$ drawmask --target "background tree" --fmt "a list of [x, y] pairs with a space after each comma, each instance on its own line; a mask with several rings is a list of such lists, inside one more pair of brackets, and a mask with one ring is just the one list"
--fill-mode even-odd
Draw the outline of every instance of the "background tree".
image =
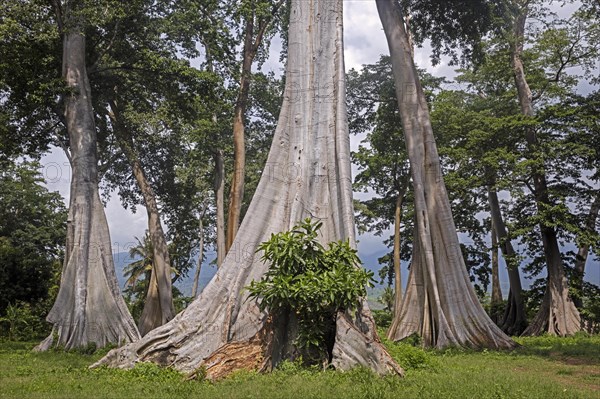
[[227, 225], [227, 231], [226, 250], [228, 251], [232, 244], [239, 227], [242, 203], [244, 195], [244, 182], [246, 158], [244, 127], [252, 73], [252, 67], [255, 59], [261, 50], [265, 53], [269, 46], [262, 47], [277, 30], [277, 19], [280, 8], [285, 4], [285, 0], [279, 0], [274, 2], [257, 0], [244, 0], [239, 5], [236, 17], [240, 18], [243, 28], [243, 47], [241, 57], [241, 72], [239, 78], [239, 89], [234, 108], [233, 125], [234, 153], [234, 166], [232, 178]]
[[51, 286], [53, 282], [56, 266], [64, 255], [64, 243], [66, 231], [67, 212], [58, 193], [48, 191], [43, 184], [44, 180], [39, 172], [40, 164], [27, 163], [9, 164], [0, 171], [0, 201], [2, 205], [0, 212], [0, 314], [5, 314], [8, 306], [20, 301], [41, 307], [40, 311], [48, 311], [49, 307], [45, 302], [49, 299]]
[[153, 267], [153, 253], [152, 242], [149, 237], [147, 232], [142, 241], [136, 237], [137, 245], [129, 249], [129, 257], [136, 260], [126, 265], [123, 271], [123, 275], [126, 279], [124, 293], [129, 306], [130, 311], [135, 320], [139, 320], [143, 310]]
[[86, 68], [86, 42], [84, 33], [88, 25], [85, 6], [76, 0], [55, 4], [56, 19], [63, 38], [63, 76], [68, 90], [64, 97], [66, 126], [69, 137], [69, 154], [72, 169], [71, 188], [66, 245], [66, 253], [60, 288], [54, 305], [47, 318], [53, 325], [53, 332], [36, 348], [43, 351], [54, 345], [60, 345], [67, 349], [86, 346], [92, 343], [99, 347], [112, 343], [130, 342], [138, 338], [139, 334], [120, 294], [116, 279], [108, 227], [99, 193], [98, 180], [96, 130], [92, 106], [91, 91]]
[[61, 38], [56, 26], [56, 18], [50, 5], [40, 2], [18, 0], [9, 2], [3, 2], [0, 6], [0, 57], [11, 62], [0, 62], [0, 92], [2, 99], [0, 105], [0, 162], [10, 162], [16, 157], [25, 155], [37, 158], [48, 149], [50, 144], [58, 145], [65, 142], [63, 116], [62, 108], [56, 102], [56, 97], [65, 90], [61, 75]]
[[411, 47], [404, 23], [405, 19], [401, 7], [394, 1], [378, 0], [377, 5], [389, 46], [396, 86], [396, 91], [411, 168], [416, 219], [411, 270], [407, 289], [401, 311], [401, 323], [393, 338], [401, 339], [416, 333], [423, 337], [424, 344], [433, 347], [462, 346], [512, 348], [515, 344], [494, 325], [482, 308], [469, 281], [450, 209], [450, 205], [441, 173], [440, 163], [433, 135], [427, 102], [411, 54]]

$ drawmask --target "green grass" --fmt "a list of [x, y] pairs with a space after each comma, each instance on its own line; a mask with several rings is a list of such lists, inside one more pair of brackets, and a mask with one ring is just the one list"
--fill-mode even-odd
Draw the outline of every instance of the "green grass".
[[182, 375], [170, 369], [162, 369], [150, 364], [140, 364], [134, 370], [99, 369], [91, 370], [87, 367], [102, 355], [60, 352], [32, 353], [32, 343], [0, 342], [0, 398], [189, 398], [403, 398], [600, 398], [600, 336], [588, 337], [581, 336], [570, 338], [538, 337], [517, 339], [523, 347], [511, 352], [446, 350], [441, 352], [427, 351], [404, 344], [388, 344], [391, 353], [407, 371], [404, 378], [391, 377], [381, 378], [362, 368], [344, 373], [332, 371], [322, 372], [304, 369], [289, 363], [270, 374], [240, 372], [218, 383], [186, 381]]

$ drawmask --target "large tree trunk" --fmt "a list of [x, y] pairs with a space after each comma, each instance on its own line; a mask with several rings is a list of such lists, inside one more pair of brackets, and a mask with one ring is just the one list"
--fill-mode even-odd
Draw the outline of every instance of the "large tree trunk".
[[482, 307], [470, 282], [461, 251], [442, 174], [426, 101], [411, 54], [411, 48], [405, 27], [401, 8], [395, 0], [377, 0], [377, 6], [389, 46], [396, 86], [396, 91], [411, 168], [416, 213], [415, 236], [409, 281], [400, 313], [400, 324], [393, 339], [400, 340], [416, 333], [422, 337], [424, 346], [440, 348], [455, 346], [502, 348], [512, 348], [515, 344], [491, 320]]
[[139, 333], [143, 336], [153, 329], [164, 324], [173, 318], [175, 314], [173, 302], [171, 276], [171, 265], [166, 238], [160, 219], [160, 215], [155, 194], [144, 172], [138, 155], [134, 147], [134, 143], [130, 135], [126, 132], [127, 128], [115, 102], [110, 102], [111, 117], [115, 126], [114, 131], [117, 137], [119, 145], [126, 157], [132, 169], [133, 175], [142, 194], [148, 217], [148, 229], [153, 251], [153, 264], [144, 307], [138, 323]]
[[[581, 297], [583, 286], [583, 280], [585, 273], [585, 268], [589, 252], [590, 246], [589, 242], [584, 242], [580, 244], [576, 257], [572, 285], [578, 294], [574, 299], [574, 302], [578, 309], [581, 309], [583, 305]], [[600, 210], [600, 192], [598, 192], [590, 208], [585, 225], [585, 232], [594, 233], [596, 224]]]
[[[116, 278], [108, 226], [99, 193], [98, 182], [96, 136], [90, 89], [85, 62], [85, 38], [82, 25], [75, 23], [64, 36], [63, 49], [63, 75], [71, 92], [65, 96], [65, 114], [70, 141], [72, 168], [69, 214], [70, 227], [67, 234], [67, 255], [63, 268], [59, 293], [47, 319], [53, 326], [53, 332], [35, 349], [46, 350], [55, 345], [70, 349], [94, 344], [98, 347], [135, 341], [139, 338], [139, 333], [121, 295]], [[69, 10], [64, 11], [68, 16]]]
[[508, 272], [510, 289], [507, 300], [507, 305], [500, 325], [503, 331], [511, 335], [520, 335], [527, 326], [527, 323], [522, 292], [522, 287], [518, 263], [516, 257], [516, 253], [508, 236], [507, 229], [502, 216], [497, 194], [492, 183], [488, 189], [488, 200], [492, 221], [492, 226], [498, 238], [501, 251], [504, 257]]
[[220, 268], [225, 258], [226, 252], [225, 226], [224, 205], [224, 165], [223, 152], [221, 149], [217, 149], [214, 154], [215, 170], [215, 177], [214, 186], [216, 209], [216, 241], [217, 263], [217, 268]]
[[[203, 366], [210, 378], [217, 378], [235, 369], [268, 370], [284, 359], [295, 355], [294, 341], [297, 336], [297, 324], [292, 314], [268, 314], [259, 310], [256, 301], [250, 300], [244, 288], [252, 281], [261, 279], [269, 268], [255, 251], [258, 245], [275, 233], [288, 230], [307, 216], [324, 222], [319, 236], [323, 243], [346, 238], [355, 246], [349, 142], [345, 99], [345, 76], [343, 56], [342, 0], [292, 0], [289, 31], [288, 66], [283, 104], [267, 163], [272, 167], [265, 170], [231, 250], [214, 278], [193, 303], [168, 324], [158, 328], [136, 343], [111, 352], [97, 364], [131, 368], [137, 361], [151, 361], [191, 373]], [[364, 300], [356, 313], [340, 313], [337, 317], [335, 340], [331, 354], [331, 364], [340, 370], [362, 365], [381, 373], [402, 372], [378, 340], [374, 322]]]
[[395, 293], [393, 309], [394, 315], [392, 322], [387, 334], [388, 338], [392, 338], [395, 334], [400, 321], [400, 313], [402, 302], [402, 289], [401, 266], [400, 250], [401, 242], [400, 235], [401, 231], [402, 211], [404, 199], [407, 190], [408, 180], [406, 183], [401, 189], [396, 199], [394, 223], [394, 240], [393, 257]]
[[[559, 246], [553, 220], [548, 215], [546, 219], [540, 222], [540, 229], [547, 267], [547, 286], [543, 301], [537, 314], [523, 334], [528, 335], [539, 335], [545, 333], [562, 336], [573, 334], [581, 329], [579, 312], [568, 294], [568, 287]], [[515, 17], [514, 32], [514, 41], [512, 45], [511, 61], [522, 114], [528, 117], [534, 117], [534, 111], [531, 91], [527, 81], [522, 59], [525, 29], [527, 17], [527, 5], [524, 5]], [[552, 205], [548, 193], [547, 181], [543, 167], [536, 166], [532, 171], [534, 195], [539, 214], [543, 213], [545, 208]], [[538, 141], [535, 127], [526, 127], [525, 137], [531, 154], [535, 154], [538, 150]]]

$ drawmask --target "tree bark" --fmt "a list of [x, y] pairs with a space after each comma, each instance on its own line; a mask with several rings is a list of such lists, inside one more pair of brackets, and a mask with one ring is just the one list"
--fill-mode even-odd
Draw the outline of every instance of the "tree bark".
[[394, 223], [394, 242], [393, 255], [395, 292], [393, 309], [394, 315], [392, 322], [387, 334], [388, 338], [393, 337], [397, 331], [400, 320], [400, 312], [402, 305], [402, 288], [401, 267], [400, 248], [401, 242], [400, 235], [401, 231], [400, 230], [402, 218], [402, 209], [405, 195], [408, 188], [408, 180], [406, 180], [397, 197], [396, 201]]
[[224, 167], [223, 152], [221, 149], [217, 149], [214, 154], [215, 170], [215, 176], [214, 187], [216, 207], [216, 237], [217, 249], [217, 268], [220, 268], [225, 258], [226, 252], [225, 227], [224, 204]]
[[492, 320], [498, 325], [500, 320], [498, 312], [502, 304], [502, 293], [499, 275], [499, 268], [498, 245], [497, 234], [493, 226], [493, 222], [492, 220], [491, 237], [491, 249], [492, 253], [491, 262], [492, 285], [491, 300], [491, 311], [490, 311]]
[[[583, 305], [581, 297], [581, 293], [583, 288], [583, 280], [585, 273], [585, 268], [589, 252], [590, 246], [589, 242], [585, 242], [580, 245], [576, 257], [572, 285], [578, 294], [574, 299], [574, 302], [578, 309], [581, 309]], [[592, 233], [596, 231], [595, 227], [600, 210], [600, 192], [598, 192], [590, 208], [585, 225], [585, 231]]]
[[258, 17], [253, 9], [253, 14], [246, 18], [240, 82], [240, 86], [234, 109], [233, 131], [234, 149], [234, 168], [230, 192], [227, 226], [226, 252], [228, 252], [239, 229], [242, 204], [244, 195], [245, 177], [245, 116], [248, 102], [252, 72], [252, 66], [256, 55], [261, 45], [266, 31], [275, 15], [284, 1], [280, 1], [274, 3], [271, 14], [264, 17]]
[[199, 217], [199, 251], [196, 270], [193, 283], [191, 298], [196, 298], [199, 285], [199, 282], [204, 254], [204, 230], [203, 219], [206, 213], [207, 207], [207, 202], [203, 202]]
[[[70, 226], [67, 233], [67, 255], [63, 268], [60, 287], [55, 303], [46, 319], [53, 324], [53, 332], [35, 349], [46, 350], [54, 346], [72, 349], [94, 344], [98, 347], [135, 341], [139, 338], [139, 333], [122, 297], [117, 282], [112, 255], [110, 236], [103, 205], [100, 199], [98, 185], [96, 134], [91, 98], [91, 92], [85, 64], [85, 41], [83, 20], [69, 21], [70, 29], [63, 35], [63, 76], [70, 91], [65, 97], [65, 118], [70, 139], [72, 174], [69, 213]], [[63, 14], [67, 19], [71, 10], [67, 6]]]
[[119, 145], [131, 166], [133, 175], [142, 194], [148, 217], [148, 229], [153, 251], [153, 265], [150, 275], [150, 279], [144, 307], [138, 323], [139, 333], [143, 336], [153, 329], [164, 324], [173, 318], [175, 314], [172, 292], [171, 273], [171, 265], [166, 238], [160, 219], [160, 214], [154, 191], [145, 174], [138, 155], [135, 150], [133, 140], [126, 130], [126, 125], [115, 101], [110, 101], [110, 115], [115, 127], [114, 131]]
[[409, 39], [404, 26], [404, 17], [399, 4], [394, 0], [376, 0], [377, 6], [389, 46], [396, 86], [396, 91], [411, 168], [416, 215], [415, 236], [409, 282], [400, 313], [400, 323], [393, 340], [401, 340], [413, 334], [421, 335], [425, 346], [440, 348], [451, 346], [502, 348], [512, 348], [516, 344], [494, 324], [483, 309], [470, 282], [461, 251], [442, 174], [430, 120], [428, 107], [411, 54]]
[[501, 251], [504, 257], [508, 272], [510, 289], [507, 300], [507, 305], [500, 325], [503, 331], [511, 335], [520, 335], [527, 326], [527, 323], [522, 292], [522, 287], [518, 262], [517, 264], [516, 253], [508, 236], [508, 232], [501, 213], [498, 197], [493, 184], [488, 187], [488, 200], [492, 221], [492, 225], [498, 239]]
[[[571, 335], [580, 330], [580, 314], [568, 294], [568, 287], [559, 246], [553, 220], [549, 215], [546, 219], [540, 222], [540, 229], [547, 267], [548, 280], [544, 298], [538, 312], [523, 335], [539, 335], [545, 333], [562, 336]], [[523, 5], [515, 17], [514, 30], [514, 39], [511, 50], [511, 60], [515, 82], [522, 114], [531, 118], [535, 116], [531, 91], [527, 81], [522, 60], [526, 20], [527, 20], [527, 5]], [[552, 205], [548, 194], [547, 180], [543, 168], [536, 166], [532, 171], [534, 193], [538, 213], [543, 213], [545, 207]], [[526, 127], [525, 136], [530, 153], [535, 154], [539, 145], [536, 131], [534, 127]]]
[[[270, 315], [260, 310], [244, 289], [251, 281], [261, 279], [268, 269], [255, 251], [258, 245], [275, 233], [291, 229], [297, 222], [307, 217], [323, 221], [319, 239], [324, 243], [346, 238], [355, 247], [349, 141], [345, 97], [345, 73], [343, 57], [342, 0], [292, 0], [290, 13], [288, 63], [284, 101], [265, 170], [261, 178], [245, 219], [223, 264], [216, 275], [195, 301], [169, 323], [153, 331], [136, 343], [111, 352], [98, 363], [121, 367], [132, 367], [137, 361], [151, 361], [191, 373], [203, 366], [210, 378], [216, 378], [234, 369], [268, 370], [295, 354], [294, 343], [297, 334], [293, 314]], [[343, 370], [362, 365], [383, 374], [402, 371], [379, 341], [369, 309], [363, 300], [356, 313], [338, 313], [331, 365]]]

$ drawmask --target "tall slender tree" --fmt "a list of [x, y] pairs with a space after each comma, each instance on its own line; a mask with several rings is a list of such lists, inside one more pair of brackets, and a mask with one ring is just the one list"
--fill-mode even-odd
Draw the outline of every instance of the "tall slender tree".
[[503, 300], [499, 272], [499, 260], [498, 251], [499, 251], [497, 235], [492, 224], [491, 233], [491, 240], [492, 262], [492, 269], [491, 276], [492, 283], [490, 316], [497, 325], [499, 321], [498, 313]]
[[68, 349], [94, 344], [101, 347], [111, 343], [117, 344], [134, 341], [139, 338], [139, 333], [120, 293], [116, 278], [112, 255], [110, 236], [102, 202], [99, 196], [96, 135], [91, 93], [86, 67], [86, 43], [85, 32], [87, 25], [84, 2], [71, 0], [62, 2], [54, 2], [59, 27], [63, 36], [63, 75], [69, 92], [64, 96], [66, 126], [69, 136], [70, 159], [72, 171], [67, 236], [67, 248], [59, 291], [54, 305], [46, 319], [53, 324], [53, 330], [49, 337], [36, 348], [44, 351], [52, 346], [62, 346]]
[[114, 126], [114, 132], [120, 147], [131, 167], [133, 175], [142, 194], [148, 217], [148, 232], [152, 245], [153, 256], [152, 269], [144, 309], [138, 322], [139, 331], [142, 336], [151, 330], [171, 320], [175, 314], [172, 291], [171, 276], [171, 264], [167, 242], [160, 218], [158, 205], [155, 193], [145, 173], [135, 147], [132, 131], [135, 127], [127, 126], [115, 100], [110, 100], [109, 105], [109, 114]]
[[[578, 311], [570, 297], [557, 235], [551, 216], [547, 215], [540, 223], [540, 228], [548, 275], [546, 291], [540, 309], [523, 334], [530, 335], [536, 335], [544, 332], [557, 335], [570, 335], [580, 330], [580, 317]], [[526, 23], [529, 11], [529, 1], [514, 1], [515, 11], [513, 22], [513, 40], [511, 44], [511, 62], [520, 105], [522, 114], [530, 119], [535, 117], [532, 93], [527, 78], [523, 61], [523, 55]], [[548, 192], [548, 185], [543, 165], [533, 167], [532, 173], [534, 194], [538, 213], [545, 214], [545, 208], [552, 205]], [[525, 130], [525, 137], [531, 154], [535, 154], [539, 146], [536, 128], [532, 126]]]
[[243, 0], [240, 5], [240, 12], [243, 22], [243, 46], [239, 89], [234, 108], [233, 130], [234, 152], [234, 165], [229, 204], [229, 210], [227, 224], [226, 252], [230, 249], [239, 227], [244, 190], [246, 159], [245, 136], [244, 132], [246, 113], [249, 95], [253, 64], [257, 55], [273, 26], [280, 8], [286, 2], [282, 0], [272, 1], [250, 0]]
[[513, 348], [515, 343], [492, 322], [483, 309], [469, 280], [457, 235], [443, 178], [425, 96], [419, 80], [411, 53], [411, 46], [405, 25], [405, 17], [401, 6], [394, 0], [377, 0], [377, 6], [389, 46], [396, 86], [396, 91], [411, 168], [414, 195], [415, 223], [411, 269], [406, 293], [403, 301], [399, 326], [393, 338], [399, 340], [416, 333], [423, 337], [425, 345], [433, 347], [461, 346], [503, 348]]

